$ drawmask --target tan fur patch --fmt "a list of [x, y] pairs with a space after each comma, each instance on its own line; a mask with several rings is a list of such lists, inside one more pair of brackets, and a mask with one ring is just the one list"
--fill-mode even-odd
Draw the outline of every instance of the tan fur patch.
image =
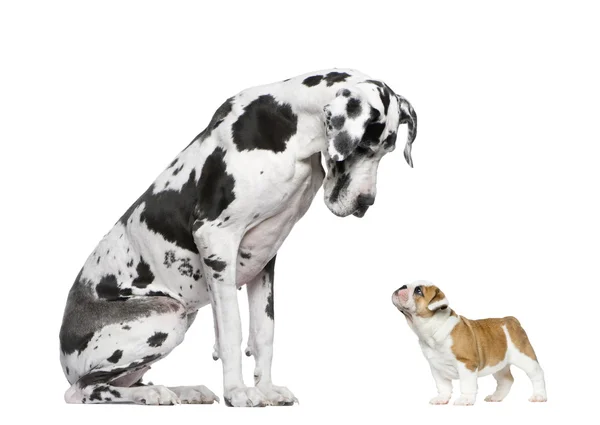
[[537, 361], [536, 355], [525, 331], [522, 327], [520, 323], [516, 318], [511, 316], [506, 318], [506, 322], [505, 324], [509, 334], [511, 340], [518, 350], [532, 359]]
[[508, 318], [496, 319], [470, 320], [463, 317], [459, 316], [460, 321], [454, 328], [451, 333], [453, 341], [452, 350], [458, 360], [465, 364], [468, 369], [472, 371], [479, 370], [489, 366], [494, 366], [499, 363], [505, 358], [507, 349], [507, 340], [502, 326], [506, 324]]
[[426, 286], [421, 286], [423, 296], [413, 295], [415, 301], [416, 309], [416, 314], [421, 317], [427, 318], [433, 316], [435, 312], [428, 309], [428, 305], [434, 302], [440, 301], [445, 298], [444, 294], [437, 286], [433, 285], [428, 285]]
[[[505, 358], [507, 349], [506, 335], [502, 327], [506, 326], [510, 339], [518, 350], [532, 359], [537, 361], [535, 353], [524, 330], [517, 319], [511, 316], [499, 319], [470, 320], [458, 315], [460, 320], [451, 333], [453, 340], [452, 350], [458, 360], [465, 364], [469, 370], [474, 371], [489, 366], [494, 366]], [[456, 315], [453, 310], [451, 314]]]

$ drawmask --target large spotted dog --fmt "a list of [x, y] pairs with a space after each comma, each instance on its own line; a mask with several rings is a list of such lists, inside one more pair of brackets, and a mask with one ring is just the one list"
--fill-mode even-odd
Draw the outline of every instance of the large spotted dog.
[[[408, 140], [403, 154], [412, 167], [411, 145], [416, 135], [417, 116], [409, 103], [383, 83], [354, 70], [337, 69], [307, 74], [281, 82], [248, 89], [228, 99], [215, 113], [207, 128], [180, 153], [102, 239], [84, 265], [68, 295], [60, 337], [62, 367], [71, 387], [66, 391], [65, 400], [70, 403], [132, 402], [146, 404], [211, 403], [219, 398], [204, 386], [170, 387], [142, 384], [141, 378], [151, 364], [168, 355], [182, 340], [201, 306], [212, 305], [216, 340], [213, 358], [222, 360], [225, 403], [234, 406], [287, 405], [297, 401], [288, 388], [272, 385], [271, 372], [274, 320], [273, 281], [276, 253], [294, 225], [305, 213], [324, 179], [325, 204], [335, 215], [362, 217], [375, 200], [377, 167], [382, 156], [394, 149], [399, 124], [408, 123]], [[247, 387], [242, 380], [241, 347], [242, 335], [236, 289], [247, 285], [250, 316], [250, 331], [246, 354], [255, 356], [254, 387]], [[320, 163], [323, 154], [328, 168], [326, 175]]]

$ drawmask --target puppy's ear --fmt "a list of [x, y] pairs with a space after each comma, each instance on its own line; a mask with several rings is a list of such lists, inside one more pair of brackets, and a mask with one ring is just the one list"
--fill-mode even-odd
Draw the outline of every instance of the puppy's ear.
[[396, 95], [398, 99], [400, 112], [400, 119], [399, 123], [402, 124], [406, 123], [408, 126], [408, 137], [405, 148], [404, 153], [405, 160], [406, 160], [410, 167], [413, 167], [413, 163], [411, 155], [412, 145], [416, 137], [417, 133], [417, 117], [416, 113], [409, 102], [406, 99], [399, 95]]
[[328, 152], [331, 158], [335, 161], [342, 161], [351, 154], [362, 140], [366, 129], [369, 124], [376, 121], [380, 118], [380, 112], [371, 106], [367, 100], [365, 95], [356, 87], [340, 89], [333, 100], [323, 108], [325, 116], [326, 133], [328, 142]]
[[440, 289], [436, 287], [434, 297], [430, 301], [428, 305], [429, 310], [434, 312], [438, 310], [444, 310], [449, 307], [449, 303], [444, 293]]

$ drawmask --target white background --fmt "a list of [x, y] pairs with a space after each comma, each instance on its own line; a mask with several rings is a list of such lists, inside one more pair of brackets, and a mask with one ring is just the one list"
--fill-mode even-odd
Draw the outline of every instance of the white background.
[[[36, 418], [66, 423], [295, 423], [335, 421], [481, 423], [527, 422], [579, 417], [596, 411], [598, 374], [599, 230], [598, 186], [600, 181], [598, 10], [584, 2], [484, 2], [313, 2], [304, 0], [294, 5], [253, 1], [237, 5], [220, 2], [3, 2], [0, 11], [0, 100], [2, 264], [1, 415], [19, 422]], [[293, 408], [231, 409], [222, 405], [163, 407], [66, 405], [62, 396], [68, 386], [59, 365], [58, 333], [68, 289], [89, 253], [117, 219], [188, 142], [205, 127], [221, 101], [245, 88], [329, 67], [353, 67], [383, 80], [412, 103], [420, 119], [413, 154], [415, 169], [407, 167], [400, 149], [385, 158], [380, 166], [377, 202], [363, 219], [334, 217], [322, 203], [322, 192], [281, 249], [276, 266], [276, 331], [274, 383], [288, 386], [302, 402]], [[493, 377], [479, 379], [480, 391], [476, 407], [428, 406], [436, 388], [415, 337], [389, 300], [393, 290], [412, 279], [428, 279], [442, 287], [456, 312], [471, 318], [516, 315], [527, 330], [546, 374], [549, 402], [543, 405], [527, 403], [531, 385], [522, 371], [514, 370], [515, 384], [504, 404], [487, 404], [482, 399], [494, 389]], [[153, 382], [172, 385], [204, 384], [222, 396], [221, 365], [211, 360], [213, 337], [211, 311], [203, 309], [183, 344], [147, 375]], [[243, 320], [247, 324], [246, 291], [240, 292]], [[251, 384], [252, 361], [244, 359], [246, 381]]]

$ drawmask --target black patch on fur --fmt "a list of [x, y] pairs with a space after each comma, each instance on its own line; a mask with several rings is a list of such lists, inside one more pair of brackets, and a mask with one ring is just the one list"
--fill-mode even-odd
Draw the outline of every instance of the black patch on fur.
[[88, 333], [82, 336], [78, 336], [74, 334], [69, 334], [62, 332], [60, 334], [60, 343], [61, 349], [64, 354], [71, 354], [76, 351], [80, 353], [86, 349], [88, 344], [91, 340], [95, 332]]
[[264, 271], [268, 279], [270, 286], [270, 290], [269, 294], [267, 298], [267, 304], [265, 310], [268, 317], [272, 320], [274, 320], [274, 272], [276, 257], [274, 257], [266, 264]]
[[225, 268], [227, 264], [224, 261], [217, 259], [204, 258], [204, 263], [215, 271], [218, 272], [222, 272]]
[[[196, 253], [198, 252], [191, 233], [190, 219], [197, 194], [195, 176], [195, 171], [191, 170], [188, 181], [182, 186], [181, 191], [166, 190], [153, 194], [154, 185], [150, 186], [146, 192], [134, 203], [122, 217], [120, 221], [125, 225], [133, 212], [140, 204], [145, 204], [141, 216], [141, 221], [145, 223], [151, 231], [159, 234], [166, 240], [173, 243], [182, 248]], [[127, 266], [131, 267], [134, 262], [130, 261]]]
[[151, 296], [168, 297], [170, 297], [170, 295], [164, 292], [160, 291], [155, 291], [151, 290], [153, 291], [149, 291], [144, 295]]
[[172, 175], [175, 176], [182, 170], [185, 164], [182, 164], [182, 165], [174, 170], [173, 171]]
[[102, 277], [96, 287], [96, 290], [98, 297], [109, 301], [122, 301], [127, 299], [132, 293], [131, 288], [119, 288], [116, 276], [112, 274], [110, 274]]
[[351, 95], [351, 94], [350, 90], [346, 89], [343, 89], [341, 93], [342, 96], [345, 97], [350, 97]]
[[[140, 361], [133, 362], [127, 367], [113, 369], [109, 371], [101, 371], [89, 373], [78, 380], [78, 385], [81, 389], [91, 385], [104, 384], [109, 383], [122, 375], [136, 371], [142, 368], [148, 364], [160, 358], [161, 354], [153, 354], [155, 355], [146, 356]], [[110, 392], [117, 397], [121, 396], [116, 390], [115, 393]]]
[[213, 276], [213, 278], [217, 279], [218, 278], [221, 276], [219, 273], [214, 273]]
[[349, 155], [351, 153], [353, 144], [353, 140], [347, 131], [340, 131], [335, 137], [333, 143], [336, 150], [341, 154], [345, 156]]
[[121, 328], [124, 330], [131, 330], [131, 327], [128, 325], [126, 325]]
[[383, 147], [387, 149], [390, 148], [395, 145], [397, 137], [397, 136], [396, 132], [391, 132], [388, 136], [384, 141], [383, 143]]
[[311, 76], [306, 78], [302, 83], [303, 84], [309, 87], [313, 87], [317, 85], [322, 81], [324, 77], [321, 75], [314, 75], [316, 76]]
[[[61, 326], [59, 337], [61, 350], [65, 354], [73, 354], [76, 350], [79, 354], [86, 349], [90, 341], [93, 339], [94, 331], [81, 333], [71, 331], [68, 326]], [[70, 292], [67, 304], [74, 298], [74, 293], [78, 286], [83, 284], [80, 279], [82, 271], [80, 271]]]
[[116, 350], [111, 356], [107, 358], [107, 361], [112, 363], [116, 363], [121, 359], [123, 352], [122, 350]]
[[344, 72], [340, 73], [341, 72], [335, 72], [335, 71], [327, 74], [324, 79], [327, 81], [327, 86], [330, 87], [334, 84], [337, 83], [345, 81], [351, 75]]
[[341, 192], [347, 188], [351, 180], [350, 175], [348, 174], [342, 174], [337, 180], [331, 193], [329, 200], [331, 203], [335, 203], [338, 199]]
[[193, 233], [198, 232], [196, 231], [201, 228], [204, 223], [204, 221], [202, 220], [195, 220], [192, 226], [192, 231]]
[[232, 110], [233, 100], [234, 102], [234, 97], [231, 97], [224, 102], [215, 112], [211, 120], [206, 129], [205, 129], [193, 139], [190, 145], [198, 140], [202, 141], [212, 133], [223, 121]]
[[246, 259], [250, 259], [251, 257], [251, 253], [247, 253], [241, 252], [240, 254], [241, 258]]
[[145, 288], [151, 283], [152, 283], [155, 277], [150, 268], [149, 264], [144, 261], [143, 257], [140, 257], [140, 261], [137, 266], [136, 270], [139, 275], [133, 280], [132, 285], [139, 288]]
[[218, 146], [207, 158], [203, 166], [198, 184], [197, 195], [198, 193], [198, 202], [195, 212], [195, 220], [201, 220], [203, 219], [214, 220], [235, 200], [235, 195], [233, 191], [235, 184], [235, 180], [232, 175], [228, 174], [224, 159], [226, 151]]
[[216, 148], [206, 159], [199, 181], [197, 183], [195, 169], [190, 172], [188, 180], [179, 191], [171, 190], [164, 190], [155, 194], [153, 185], [130, 207], [120, 220], [125, 225], [135, 209], [144, 203], [144, 208], [141, 214], [141, 221], [145, 223], [151, 231], [158, 233], [166, 240], [194, 253], [198, 253], [192, 234], [192, 223], [197, 219], [207, 218], [213, 220], [236, 198], [233, 192], [234, 182], [233, 177], [226, 173], [226, 167], [223, 159], [226, 152], [220, 148]]
[[378, 144], [380, 139], [381, 135], [385, 128], [385, 123], [374, 123], [366, 126], [363, 136], [361, 140], [361, 144]]
[[334, 116], [330, 121], [334, 129], [340, 130], [343, 126], [345, 122], [345, 116], [341, 115], [337, 116]]
[[290, 105], [286, 103], [278, 103], [272, 95], [263, 95], [258, 98], [246, 106], [244, 112], [232, 126], [232, 137], [238, 151], [259, 149], [271, 151], [276, 153], [285, 151], [287, 141], [296, 133], [298, 117], [294, 114]]
[[388, 113], [389, 106], [391, 99], [396, 97], [396, 95], [392, 89], [388, 86], [380, 81], [372, 80], [366, 80], [365, 82], [371, 83], [377, 86], [380, 98], [384, 106], [384, 112], [386, 116]]
[[362, 107], [361, 102], [359, 99], [355, 98], [350, 98], [347, 103], [346, 108], [346, 112], [349, 118], [354, 118], [358, 117], [361, 113], [362, 111]]
[[160, 347], [168, 337], [168, 334], [163, 332], [155, 332], [152, 336], [148, 338], [147, 342], [149, 346], [154, 347]]

